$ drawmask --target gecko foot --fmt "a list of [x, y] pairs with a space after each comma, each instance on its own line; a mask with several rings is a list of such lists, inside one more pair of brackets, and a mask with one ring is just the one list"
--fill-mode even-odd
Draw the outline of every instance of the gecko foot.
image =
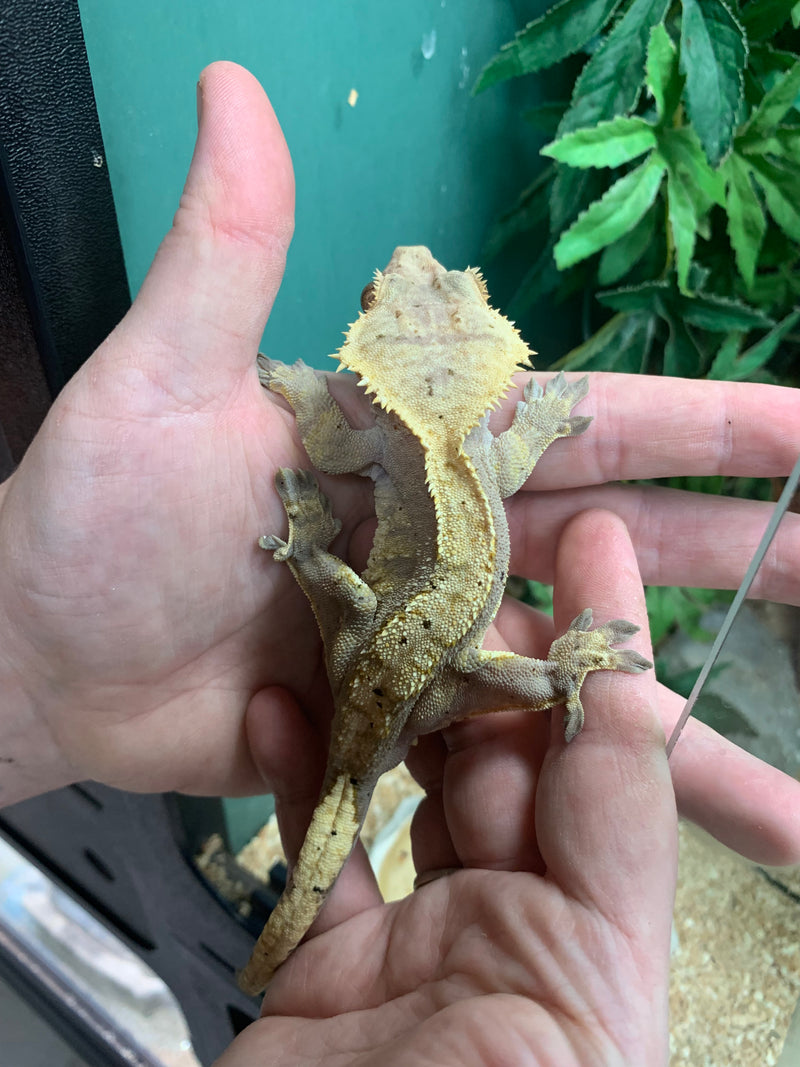
[[592, 420], [591, 416], [571, 415], [572, 409], [587, 395], [589, 387], [587, 376], [574, 381], [568, 381], [563, 373], [558, 373], [542, 388], [533, 377], [528, 380], [523, 391], [523, 399], [517, 403], [517, 414], [514, 421], [519, 423], [519, 430], [528, 440], [537, 443], [531, 461], [536, 459], [547, 446], [558, 438], [578, 436], [587, 429]]
[[578, 436], [587, 429], [592, 420], [592, 416], [571, 416], [567, 414], [588, 394], [589, 388], [588, 375], [569, 383], [562, 371], [546, 383], [544, 390], [531, 377], [526, 386], [524, 392], [525, 401], [537, 403], [537, 419], [546, 418], [545, 412], [555, 415], [565, 412], [567, 416], [559, 419], [553, 430], [553, 436], [564, 437]]
[[332, 515], [330, 501], [321, 491], [315, 477], [309, 471], [280, 468], [276, 475], [275, 484], [284, 505], [289, 521], [289, 535], [286, 541], [274, 535], [264, 535], [259, 540], [260, 547], [274, 552], [274, 558], [281, 563], [290, 559], [301, 560], [308, 559], [315, 551], [326, 550], [341, 528], [341, 522]]
[[573, 621], [565, 634], [554, 642], [548, 655], [548, 661], [557, 665], [562, 681], [567, 712], [565, 724], [565, 740], [570, 741], [580, 732], [585, 717], [580, 699], [580, 689], [587, 675], [593, 671], [602, 670], [614, 670], [629, 673], [639, 673], [652, 667], [652, 663], [633, 650], [616, 650], [612, 646], [628, 638], [638, 631], [639, 627], [624, 620], [613, 620], [592, 630], [592, 611], [587, 609]]
[[300, 359], [290, 366], [259, 353], [257, 360], [259, 380], [263, 387], [281, 395], [295, 408], [305, 397], [314, 395], [321, 390], [327, 394], [327, 389], [320, 381], [316, 372]]

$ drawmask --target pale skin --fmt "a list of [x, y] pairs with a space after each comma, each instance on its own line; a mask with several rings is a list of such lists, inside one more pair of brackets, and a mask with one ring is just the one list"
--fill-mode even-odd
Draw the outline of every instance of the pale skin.
[[[203, 113], [198, 144], [180, 209], [131, 312], [61, 395], [19, 469], [0, 489], [0, 749], [3, 804], [87, 777], [130, 789], [232, 794], [275, 791], [289, 851], [298, 847], [319, 786], [329, 703], [314, 619], [290, 575], [256, 547], [258, 534], [283, 528], [283, 510], [272, 484], [277, 466], [307, 467], [291, 415], [259, 387], [254, 356], [282, 271], [292, 229], [293, 175], [280, 128], [258, 84], [239, 67], [217, 63], [202, 78]], [[587, 726], [565, 747], [558, 717], [505, 713], [459, 725], [420, 743], [410, 762], [428, 793], [415, 822], [415, 861], [422, 875], [456, 867], [398, 905], [382, 906], [361, 852], [354, 853], [313, 933], [272, 982], [261, 1019], [219, 1061], [220, 1067], [260, 1064], [612, 1064], [665, 1062], [669, 925], [675, 872], [675, 807], [750, 858], [775, 864], [800, 861], [800, 785], [695, 724], [688, 727], [668, 766], [662, 744], [683, 703], [648, 674], [592, 677], [583, 692]], [[487, 644], [537, 656], [587, 603], [600, 621], [621, 616], [645, 625], [641, 582], [735, 587], [768, 519], [762, 506], [602, 483], [672, 474], [786, 475], [800, 448], [800, 395], [788, 389], [596, 375], [591, 390], [592, 432], [551, 448], [509, 508], [515, 572], [556, 583], [555, 624], [514, 603], [505, 604]], [[344, 525], [334, 550], [360, 564], [371, 537], [369, 486], [356, 478], [320, 479]], [[765, 563], [755, 596], [800, 603], [800, 523], [790, 515]], [[630, 645], [649, 656], [644, 631]]]

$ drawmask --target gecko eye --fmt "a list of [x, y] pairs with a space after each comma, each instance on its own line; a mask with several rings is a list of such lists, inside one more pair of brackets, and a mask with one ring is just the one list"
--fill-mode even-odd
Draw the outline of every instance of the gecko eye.
[[366, 285], [362, 291], [360, 299], [361, 308], [365, 313], [374, 305], [376, 297], [376, 285], [374, 281], [372, 281]]

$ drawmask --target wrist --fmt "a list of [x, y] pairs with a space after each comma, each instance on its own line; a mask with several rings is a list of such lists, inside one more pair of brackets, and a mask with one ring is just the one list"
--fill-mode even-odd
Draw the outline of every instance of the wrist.
[[[46, 672], [36, 667], [35, 656], [26, 650], [26, 643], [19, 621], [19, 613], [14, 612], [11, 592], [7, 586], [8, 567], [0, 567], [0, 806], [4, 806], [73, 782], [78, 778], [56, 741], [45, 712], [49, 702], [44, 697], [48, 684]], [[0, 542], [3, 537], [2, 507], [13, 476], [0, 486]]]

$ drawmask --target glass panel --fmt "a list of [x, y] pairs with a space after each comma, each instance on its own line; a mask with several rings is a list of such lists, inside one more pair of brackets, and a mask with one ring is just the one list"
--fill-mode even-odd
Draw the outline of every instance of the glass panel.
[[77, 992], [93, 1002], [165, 1067], [201, 1067], [192, 1050], [187, 1025], [175, 998], [165, 983], [124, 944], [8, 844], [0, 838], [0, 918]]

